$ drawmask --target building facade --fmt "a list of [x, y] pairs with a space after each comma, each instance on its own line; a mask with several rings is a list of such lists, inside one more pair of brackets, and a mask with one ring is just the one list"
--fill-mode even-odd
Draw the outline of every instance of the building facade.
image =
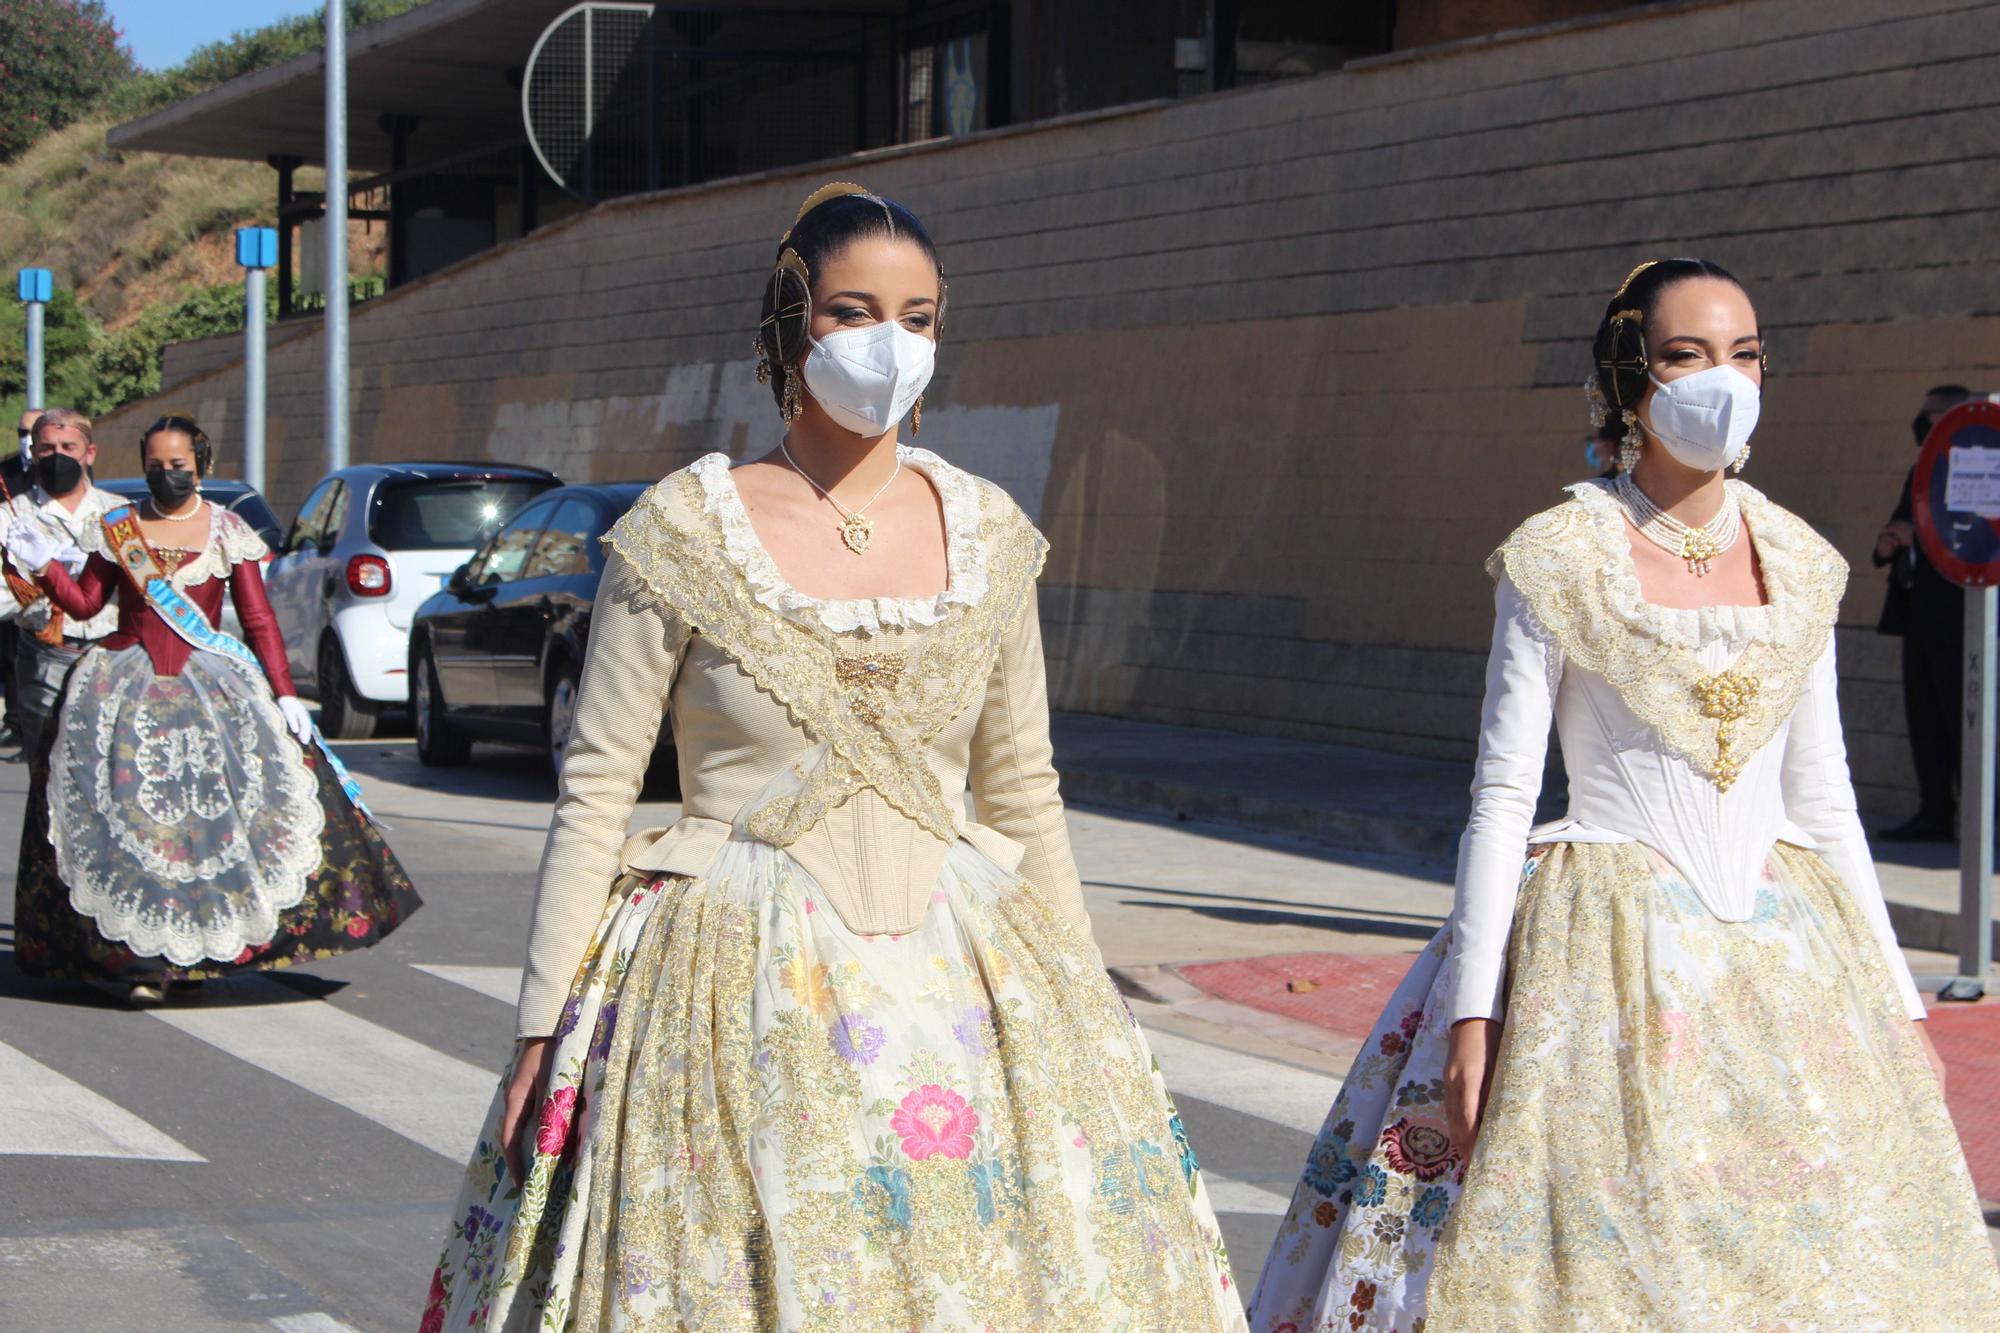
[[[774, 445], [780, 422], [749, 357], [763, 272], [800, 198], [828, 178], [855, 178], [912, 206], [934, 229], [949, 272], [953, 310], [919, 442], [1008, 485], [1054, 542], [1041, 599], [1057, 707], [1466, 757], [1475, 739], [1491, 593], [1480, 563], [1512, 526], [1585, 475], [1587, 341], [1610, 290], [1642, 258], [1695, 253], [1727, 265], [1748, 283], [1767, 330], [1772, 368], [1750, 481], [1814, 521], [1855, 564], [1840, 637], [1852, 758], [1868, 804], [1895, 807], [1909, 782], [1892, 646], [1870, 633], [1882, 592], [1867, 556], [1913, 456], [1908, 425], [1926, 385], [1949, 380], [2000, 390], [2000, 234], [1989, 221], [2000, 187], [2000, 3], [1955, 0], [1695, 0], [1557, 20], [1536, 29], [1349, 61], [1338, 70], [620, 199], [537, 230], [357, 308], [352, 328], [354, 458], [485, 457], [544, 464], [575, 480], [655, 477], [710, 449], [742, 456]], [[321, 470], [320, 339], [306, 332], [271, 351], [272, 499], [295, 505]], [[113, 437], [168, 407], [195, 412], [223, 442], [237, 437], [241, 368], [226, 364], [122, 411], [106, 427]]]

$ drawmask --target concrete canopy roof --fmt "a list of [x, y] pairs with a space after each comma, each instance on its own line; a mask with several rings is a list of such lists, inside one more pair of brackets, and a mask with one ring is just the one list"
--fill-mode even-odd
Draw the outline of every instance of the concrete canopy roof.
[[[433, 161], [523, 136], [519, 91], [510, 74], [524, 66], [538, 37], [575, 0], [431, 0], [408, 13], [348, 32], [348, 156], [351, 170], [383, 173], [391, 169], [391, 140], [378, 123], [384, 114], [417, 115], [421, 122], [411, 141], [412, 162]], [[324, 51], [317, 50], [237, 79], [107, 132], [109, 148], [262, 162], [271, 154], [293, 155], [312, 165], [324, 162]], [[708, 0], [704, 8], [780, 9], [900, 14], [904, 0]]]

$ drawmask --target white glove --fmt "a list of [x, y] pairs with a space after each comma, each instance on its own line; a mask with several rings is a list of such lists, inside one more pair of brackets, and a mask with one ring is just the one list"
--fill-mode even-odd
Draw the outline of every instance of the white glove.
[[313, 744], [314, 728], [310, 712], [301, 700], [293, 696], [284, 696], [277, 699], [278, 707], [288, 728], [303, 746]]
[[33, 525], [23, 523], [15, 525], [5, 538], [5, 549], [8, 555], [17, 565], [31, 573], [40, 573], [58, 554], [63, 544]]
[[61, 564], [73, 578], [81, 574], [88, 560], [86, 553], [74, 543], [64, 544], [56, 553], [54, 559]]

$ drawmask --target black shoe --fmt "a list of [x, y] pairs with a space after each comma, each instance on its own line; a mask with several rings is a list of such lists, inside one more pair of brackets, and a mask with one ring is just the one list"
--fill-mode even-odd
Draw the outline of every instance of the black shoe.
[[1899, 825], [1878, 831], [1874, 836], [1876, 841], [1888, 843], [1950, 842], [1956, 841], [1956, 830], [1949, 822], [1920, 814]]

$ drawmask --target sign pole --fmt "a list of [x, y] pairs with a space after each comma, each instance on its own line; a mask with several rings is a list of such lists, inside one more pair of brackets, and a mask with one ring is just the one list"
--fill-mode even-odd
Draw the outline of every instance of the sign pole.
[[236, 231], [237, 259], [246, 272], [245, 299], [244, 417], [243, 440], [245, 481], [260, 494], [266, 490], [266, 270], [276, 262], [277, 232], [270, 228], [243, 228]]
[[46, 269], [22, 269], [17, 275], [17, 294], [25, 306], [26, 324], [26, 407], [31, 410], [45, 408], [44, 312], [46, 304], [53, 295], [52, 273]]
[[346, 468], [349, 455], [349, 385], [347, 227], [346, 58], [344, 0], [327, 0], [325, 7], [325, 158], [324, 223], [326, 304], [322, 327], [325, 356], [326, 399], [325, 410], [325, 461], [328, 472]]
[[2000, 681], [2000, 529], [2000, 403], [1976, 399], [1954, 408], [1936, 423], [1921, 448], [1912, 479], [1913, 516], [1920, 545], [1934, 569], [1963, 589], [1964, 638], [1959, 826], [1960, 862], [1960, 941], [1957, 975], [1943, 981], [1940, 1000], [1973, 1001], [1987, 993], [1992, 972], [1995, 847], [1996, 688]]
[[1965, 594], [1964, 734], [1962, 739], [1960, 896], [1962, 933], [1958, 975], [1940, 998], [1970, 1000], [1983, 996], [1993, 961], [1992, 930], [1995, 813], [1994, 806], [1996, 651], [1996, 607], [2000, 607], [2000, 588], [1968, 588]]

